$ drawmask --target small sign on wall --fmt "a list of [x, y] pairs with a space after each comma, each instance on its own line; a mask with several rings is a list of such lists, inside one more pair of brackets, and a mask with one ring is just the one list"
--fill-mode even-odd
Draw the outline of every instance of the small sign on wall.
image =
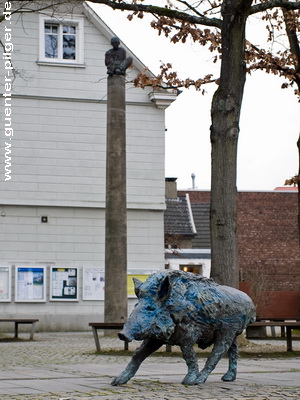
[[36, 266], [34, 267], [30, 267], [16, 266], [15, 281], [16, 292], [15, 297], [15, 302], [46, 302], [46, 270], [44, 266], [40, 267]]
[[10, 302], [11, 300], [11, 267], [9, 266], [1, 266], [0, 269], [0, 302]]
[[74, 301], [78, 300], [78, 267], [51, 267], [50, 286], [50, 301]]

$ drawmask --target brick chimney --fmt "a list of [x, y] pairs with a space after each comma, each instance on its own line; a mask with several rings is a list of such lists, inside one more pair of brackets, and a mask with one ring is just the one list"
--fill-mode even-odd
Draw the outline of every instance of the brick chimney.
[[177, 194], [177, 178], [165, 178], [165, 197], [169, 199], [177, 199], [178, 195]]

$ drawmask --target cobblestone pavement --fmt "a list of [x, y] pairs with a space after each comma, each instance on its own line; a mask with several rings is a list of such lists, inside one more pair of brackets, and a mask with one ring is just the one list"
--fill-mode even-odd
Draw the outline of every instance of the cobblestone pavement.
[[[128, 384], [121, 387], [111, 387], [110, 382], [114, 376], [121, 372], [131, 357], [113, 354], [101, 355], [95, 353], [95, 346], [91, 331], [80, 333], [37, 333], [34, 341], [0, 341], [0, 400], [7, 400], [155, 400], [181, 400], [185, 399], [202, 400], [265, 400], [300, 399], [300, 357], [273, 360], [266, 356], [239, 360], [239, 368], [237, 380], [231, 383], [224, 383], [220, 379], [227, 368], [227, 359], [221, 360], [215, 371], [210, 375], [207, 382], [200, 386], [184, 386], [180, 384], [186, 372], [186, 366], [181, 356], [156, 356], [148, 358], [142, 365], [138, 373]], [[122, 342], [106, 337], [101, 339], [102, 349], [122, 349]], [[202, 365], [205, 359], [200, 358], [198, 363]], [[300, 343], [296, 341], [296, 349], [300, 348]], [[24, 333], [21, 338], [27, 339]], [[281, 348], [285, 350], [285, 343]]]

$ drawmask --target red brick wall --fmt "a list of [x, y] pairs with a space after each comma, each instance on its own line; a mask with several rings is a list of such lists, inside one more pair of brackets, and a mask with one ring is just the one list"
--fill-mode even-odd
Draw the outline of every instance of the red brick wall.
[[241, 278], [246, 281], [250, 280], [252, 282], [257, 280], [257, 284], [263, 286], [262, 290], [300, 291], [300, 251], [298, 241], [298, 236], [297, 217], [298, 213], [297, 204], [297, 193], [277, 192], [238, 192], [238, 198], [237, 208], [238, 218], [238, 234], [239, 262], [241, 274]]
[[183, 195], [186, 193], [190, 194], [189, 195], [190, 201], [192, 203], [209, 203], [210, 201], [210, 191], [204, 191], [192, 190], [190, 191], [178, 191], [178, 195]]
[[[300, 317], [300, 303], [299, 299], [300, 287], [300, 251], [299, 247], [297, 217], [298, 213], [297, 192], [239, 192], [237, 196], [237, 215], [240, 279], [249, 289], [254, 302], [259, 305], [260, 314], [268, 313], [275, 318], [278, 313], [282, 313], [282, 309], [289, 309], [295, 317]], [[188, 191], [191, 203], [204, 202], [210, 202], [210, 192]]]

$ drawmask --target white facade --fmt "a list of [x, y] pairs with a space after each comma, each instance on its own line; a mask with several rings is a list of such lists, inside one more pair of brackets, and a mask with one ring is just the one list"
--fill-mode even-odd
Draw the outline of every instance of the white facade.
[[[104, 64], [105, 52], [111, 47], [110, 38], [114, 35], [95, 13], [85, 4], [81, 7], [56, 10], [54, 16], [51, 10], [38, 13], [12, 14], [1, 25], [1, 35], [6, 45], [6, 54], [1, 61], [1, 136], [0, 179], [1, 201], [0, 212], [1, 234], [0, 266], [9, 266], [11, 271], [11, 295], [9, 300], [0, 302], [1, 314], [10, 317], [39, 317], [39, 329], [51, 330], [64, 329], [88, 329], [88, 322], [103, 320], [103, 300], [83, 300], [83, 274], [86, 267], [104, 269], [105, 185], [106, 147], [106, 68]], [[164, 108], [177, 98], [175, 94], [165, 93], [152, 95], [151, 89], [140, 90], [128, 82], [126, 86], [128, 249], [128, 268], [129, 272], [157, 270], [164, 268], [164, 242], [163, 213], [165, 206], [164, 160]], [[45, 282], [46, 295], [45, 302], [16, 302], [18, 279], [15, 275], [15, 266], [31, 267], [44, 265], [46, 273]], [[56, 266], [67, 268], [78, 268], [77, 301], [51, 301], [50, 284], [51, 268]], [[62, 42], [51, 49], [58, 54], [53, 58], [45, 58], [45, 43], [61, 32], [64, 26], [70, 26], [68, 40], [76, 35], [73, 59], [62, 59]], [[144, 66], [127, 48], [128, 55], [134, 56], [133, 66], [128, 72], [126, 79], [130, 82]], [[18, 73], [13, 81], [10, 63]]]
[[166, 269], [179, 270], [190, 272], [190, 268], [196, 270], [192, 272], [195, 272], [200, 274], [205, 277], [209, 278], [211, 273], [211, 249], [165, 249], [165, 259]]

